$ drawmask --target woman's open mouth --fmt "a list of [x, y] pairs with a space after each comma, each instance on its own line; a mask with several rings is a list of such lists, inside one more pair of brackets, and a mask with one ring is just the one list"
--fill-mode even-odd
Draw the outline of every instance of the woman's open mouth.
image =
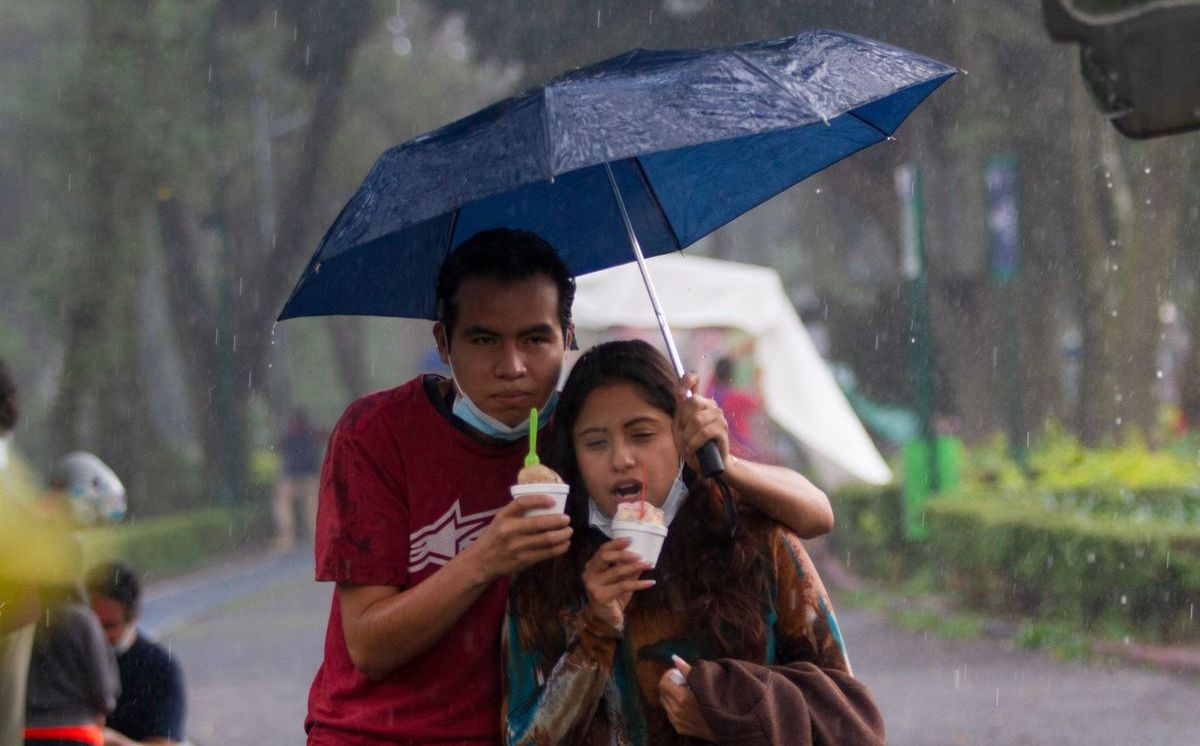
[[611, 492], [618, 502], [630, 502], [640, 500], [643, 490], [643, 486], [641, 482], [637, 480], [629, 480], [617, 483], [612, 489]]

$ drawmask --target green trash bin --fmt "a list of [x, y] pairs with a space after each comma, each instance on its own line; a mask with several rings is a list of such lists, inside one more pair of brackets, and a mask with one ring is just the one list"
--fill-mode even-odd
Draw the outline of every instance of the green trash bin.
[[[907, 442], [903, 448], [904, 470], [904, 514], [906, 536], [912, 540], [921, 540], [927, 537], [927, 529], [924, 518], [924, 503], [934, 492], [934, 481], [931, 477], [928, 441], [919, 439]], [[963, 456], [963, 444], [958, 438], [951, 436], [938, 436], [935, 440], [935, 455], [937, 492], [947, 491], [956, 487], [961, 479], [961, 467]]]

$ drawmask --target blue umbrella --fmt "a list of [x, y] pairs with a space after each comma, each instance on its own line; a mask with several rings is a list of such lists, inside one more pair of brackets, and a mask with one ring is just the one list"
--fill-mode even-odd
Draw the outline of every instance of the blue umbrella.
[[569, 73], [385, 152], [326, 234], [278, 318], [342, 314], [436, 319], [435, 280], [444, 257], [463, 240], [484, 228], [507, 227], [534, 231], [555, 246], [574, 275], [638, 260], [674, 365], [681, 376], [684, 371], [642, 258], [680, 250], [781, 191], [849, 155], [890, 136], [911, 111], [956, 70], [944, 64], [876, 41], [832, 31], [816, 31], [775, 40], [711, 50], [633, 51]]

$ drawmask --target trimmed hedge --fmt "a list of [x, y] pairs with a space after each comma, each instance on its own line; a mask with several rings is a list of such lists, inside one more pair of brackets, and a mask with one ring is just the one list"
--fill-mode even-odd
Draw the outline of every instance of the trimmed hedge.
[[929, 527], [928, 552], [939, 580], [974, 606], [989, 610], [1056, 618], [1081, 625], [1085, 629], [1102, 631], [1106, 626], [1142, 630], [1150, 636], [1166, 640], [1200, 636], [1200, 626], [1195, 619], [1195, 603], [1200, 600], [1200, 526], [1131, 520], [1126, 516], [1100, 516], [1048, 509], [1043, 498], [979, 494], [938, 498], [925, 505]]
[[255, 505], [225, 508], [210, 508], [85, 531], [82, 538], [87, 566], [109, 559], [124, 559], [146, 576], [162, 577], [189, 571], [220, 557], [236, 554], [246, 548], [264, 543], [269, 532], [266, 512]]
[[849, 568], [860, 574], [894, 580], [902, 577], [910, 566], [909, 548], [904, 537], [903, 498], [900, 486], [882, 487], [847, 487], [830, 496], [837, 521], [831, 539]]
[[889, 581], [905, 579], [926, 568], [939, 586], [950, 591], [967, 606], [991, 613], [1017, 614], [1064, 623], [1097, 633], [1136, 633], [1139, 638], [1163, 640], [1200, 639], [1196, 605], [1200, 602], [1200, 520], [1196, 520], [1197, 492], [1187, 489], [1142, 491], [1102, 488], [1053, 491], [1032, 488], [1027, 491], [974, 490], [930, 500], [924, 507], [929, 539], [919, 544], [903, 537], [903, 498], [898, 487], [846, 489], [831, 495], [838, 523], [830, 539], [853, 572]]

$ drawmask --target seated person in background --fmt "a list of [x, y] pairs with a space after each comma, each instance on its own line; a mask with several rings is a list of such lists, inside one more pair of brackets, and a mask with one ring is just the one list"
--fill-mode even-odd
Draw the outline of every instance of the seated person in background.
[[26, 746], [101, 746], [104, 717], [114, 707], [119, 687], [117, 666], [97, 619], [89, 609], [79, 580], [38, 584], [37, 593], [41, 612], [36, 622], [27, 683], [24, 738]]
[[116, 652], [120, 675], [121, 693], [107, 721], [104, 736], [104, 746], [127, 746], [139, 744], [175, 744], [183, 739], [185, 700], [183, 681], [179, 665], [162, 646], [146, 638], [137, 628], [140, 612], [142, 589], [136, 573], [127, 563], [105, 562], [92, 568], [87, 577], [87, 587], [92, 608], [101, 623], [106, 636]]
[[[733, 497], [723, 485], [696, 476], [696, 464], [673, 417], [682, 403], [667, 359], [643, 341], [602, 344], [580, 357], [561, 392], [549, 462], [570, 487], [567, 509], [574, 531], [567, 553], [524, 569], [512, 582], [504, 638], [504, 711], [508, 744], [683, 744], [694, 738], [721, 743], [850, 744], [857, 746], [883, 743], [883, 720], [866, 688], [852, 675], [829, 599], [803, 546], [793, 531], [760, 515], [744, 512], [737, 521], [728, 519], [723, 502]], [[633, 503], [622, 510], [669, 529], [655, 570], [631, 550], [628, 538], [613, 539], [614, 517], [622, 503]], [[723, 457], [728, 455], [728, 431], [716, 437]]]

